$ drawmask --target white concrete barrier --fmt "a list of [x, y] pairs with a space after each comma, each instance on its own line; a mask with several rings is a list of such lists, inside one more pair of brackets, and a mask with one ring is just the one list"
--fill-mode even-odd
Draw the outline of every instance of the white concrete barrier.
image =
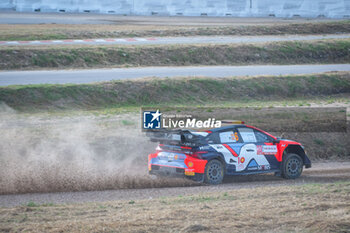
[[12, 9], [18, 11], [31, 11], [50, 12], [67, 12], [104, 13], [128, 15], [169, 15], [173, 16], [177, 15], [192, 16], [226, 16], [255, 17], [314, 17], [345, 18], [350, 18], [350, 0], [0, 0], [0, 9]]

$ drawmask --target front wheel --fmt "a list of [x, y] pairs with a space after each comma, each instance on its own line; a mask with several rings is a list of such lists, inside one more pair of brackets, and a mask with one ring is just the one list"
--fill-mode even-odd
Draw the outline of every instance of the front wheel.
[[283, 160], [282, 172], [282, 176], [287, 179], [294, 179], [298, 178], [301, 174], [303, 170], [303, 162], [300, 156], [296, 154], [287, 154]]
[[205, 169], [204, 179], [205, 183], [212, 184], [221, 184], [224, 176], [224, 169], [222, 163], [218, 160], [215, 159], [208, 162]]

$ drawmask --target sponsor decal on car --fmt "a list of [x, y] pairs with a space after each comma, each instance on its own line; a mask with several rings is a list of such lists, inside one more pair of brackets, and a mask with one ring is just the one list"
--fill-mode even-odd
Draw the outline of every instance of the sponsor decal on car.
[[243, 157], [242, 156], [239, 160], [240, 163], [244, 163], [245, 162], [245, 158]]
[[270, 170], [270, 165], [260, 165], [262, 166], [258, 166], [258, 170]]
[[265, 145], [263, 146], [262, 147], [262, 153], [265, 155], [269, 154], [273, 154], [277, 153], [277, 146], [275, 145]]
[[257, 154], [260, 155], [273, 155], [277, 153], [277, 146], [275, 145], [257, 145]]

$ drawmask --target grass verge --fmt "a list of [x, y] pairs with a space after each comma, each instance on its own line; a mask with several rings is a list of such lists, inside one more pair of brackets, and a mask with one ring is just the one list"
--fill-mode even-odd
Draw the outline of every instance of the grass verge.
[[67, 109], [85, 109], [89, 110], [96, 109], [126, 107], [184, 105], [208, 105], [218, 103], [232, 103], [256, 101], [276, 101], [291, 100], [301, 98], [313, 98], [337, 95], [349, 96], [350, 90], [350, 72], [336, 72], [334, 73], [314, 74], [310, 75], [278, 76], [246, 77], [218, 78], [189, 78], [125, 80], [91, 84], [41, 85], [25, 85], [0, 87], [0, 100], [16, 110], [27, 111]]
[[284, 42], [260, 44], [230, 45], [184, 45], [138, 46], [110, 46], [68, 47], [47, 47], [43, 48], [37, 47], [18, 48], [14, 47], [0, 48], [0, 70], [53, 68], [58, 69], [96, 67], [119, 67], [142, 66], [172, 66], [195, 65], [236, 65], [259, 64], [303, 64], [326, 63], [348, 63], [350, 60], [350, 40], [345, 39], [343, 40], [328, 40], [301, 42]]
[[22, 206], [11, 208], [0, 208], [0, 230], [6, 232], [29, 231], [38, 231], [45, 232], [52, 231], [89, 232], [112, 231], [135, 232], [163, 232], [171, 230], [178, 232], [234, 232], [238, 231], [253, 232], [278, 232], [347, 232], [350, 226], [350, 205], [348, 201], [350, 182], [338, 182], [333, 184], [319, 184], [315, 183], [294, 186], [286, 185], [275, 187], [263, 187], [247, 188], [184, 196], [155, 198], [150, 200], [131, 200], [79, 204], [55, 205]]
[[299, 23], [289, 23], [252, 26], [254, 25], [219, 26], [199, 26], [151, 25], [133, 25], [128, 22], [121, 25], [44, 25], [0, 25], [0, 41], [25, 40], [43, 40], [66, 39], [97, 38], [120, 37], [144, 37], [179, 36], [194, 36], [199, 35], [203, 36], [220, 35], [276, 35], [299, 34], [329, 34], [350, 33], [350, 20], [343, 20], [345, 21], [331, 22]]

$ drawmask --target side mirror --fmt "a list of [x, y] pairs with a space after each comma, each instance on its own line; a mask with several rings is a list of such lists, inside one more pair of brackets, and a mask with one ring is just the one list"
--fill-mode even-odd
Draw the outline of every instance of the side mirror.
[[276, 144], [280, 142], [280, 140], [278, 139], [274, 139], [273, 142], [273, 144]]

